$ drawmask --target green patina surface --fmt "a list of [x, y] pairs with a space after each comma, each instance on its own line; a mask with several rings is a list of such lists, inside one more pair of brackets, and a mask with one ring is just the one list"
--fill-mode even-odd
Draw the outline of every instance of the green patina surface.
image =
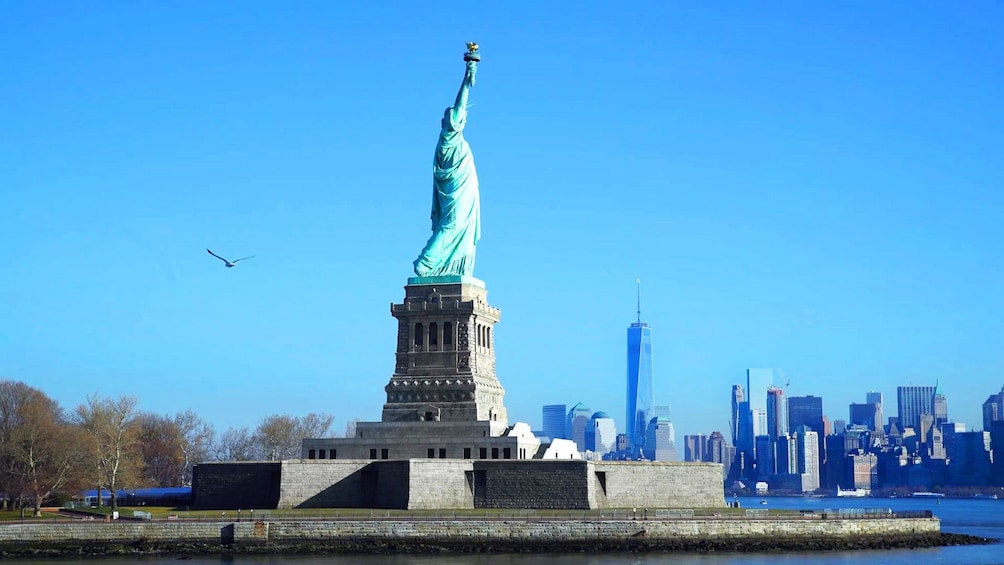
[[479, 186], [473, 155], [463, 133], [466, 125], [468, 94], [474, 84], [478, 60], [467, 59], [465, 75], [453, 106], [446, 109], [441, 124], [441, 130], [435, 153], [431, 212], [432, 234], [418, 258], [414, 262], [414, 271], [419, 277], [449, 275], [473, 275], [476, 246], [480, 238], [481, 230]]
[[485, 282], [472, 276], [460, 275], [442, 275], [438, 276], [430, 276], [408, 277], [408, 285], [431, 285], [454, 284], [468, 284], [480, 287], [485, 289]]

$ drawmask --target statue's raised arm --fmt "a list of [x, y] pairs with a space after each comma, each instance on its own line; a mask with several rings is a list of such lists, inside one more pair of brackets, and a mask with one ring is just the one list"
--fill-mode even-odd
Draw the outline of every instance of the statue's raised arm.
[[468, 51], [465, 55], [466, 66], [466, 70], [454, 104], [449, 110], [449, 114], [448, 119], [451, 129], [459, 131], [466, 125], [466, 116], [470, 89], [474, 86], [478, 63], [480, 60], [480, 56], [477, 52], [478, 47], [476, 43], [468, 42]]
[[431, 217], [433, 234], [413, 266], [418, 277], [451, 275], [472, 276], [474, 267], [476, 245], [480, 238], [480, 209], [479, 186], [472, 152], [463, 134], [466, 124], [469, 93], [475, 82], [475, 75], [480, 57], [477, 44], [468, 42], [468, 51], [465, 55], [466, 71], [454, 104], [444, 112], [434, 160], [433, 196]]

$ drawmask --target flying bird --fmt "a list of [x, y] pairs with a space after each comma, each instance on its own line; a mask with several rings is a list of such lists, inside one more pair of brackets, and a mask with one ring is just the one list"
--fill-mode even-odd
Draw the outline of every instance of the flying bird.
[[207, 248], [207, 252], [211, 255], [219, 259], [224, 262], [226, 267], [230, 268], [234, 267], [237, 262], [241, 261], [255, 257], [254, 255], [237, 259], [230, 261], [214, 253]]

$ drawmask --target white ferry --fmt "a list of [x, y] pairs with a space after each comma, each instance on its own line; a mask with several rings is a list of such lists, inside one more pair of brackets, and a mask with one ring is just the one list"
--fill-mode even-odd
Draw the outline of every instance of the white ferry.
[[922, 498], [944, 498], [945, 495], [942, 493], [929, 492], [925, 491], [921, 491], [919, 492], [915, 492], [910, 495], [911, 497]]
[[836, 491], [836, 497], [865, 497], [870, 496], [870, 490], [861, 488], [847, 489], [842, 489], [838, 484]]

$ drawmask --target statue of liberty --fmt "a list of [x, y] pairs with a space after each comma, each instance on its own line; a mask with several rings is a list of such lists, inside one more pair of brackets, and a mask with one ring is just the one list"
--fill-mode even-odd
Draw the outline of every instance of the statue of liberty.
[[475, 253], [481, 230], [479, 186], [472, 151], [462, 132], [466, 126], [468, 94], [475, 82], [475, 75], [480, 58], [477, 43], [467, 43], [468, 51], [465, 55], [466, 72], [453, 106], [446, 109], [441, 124], [441, 130], [435, 152], [431, 217], [433, 233], [414, 264], [415, 273], [420, 277], [450, 275], [472, 276], [475, 262]]

